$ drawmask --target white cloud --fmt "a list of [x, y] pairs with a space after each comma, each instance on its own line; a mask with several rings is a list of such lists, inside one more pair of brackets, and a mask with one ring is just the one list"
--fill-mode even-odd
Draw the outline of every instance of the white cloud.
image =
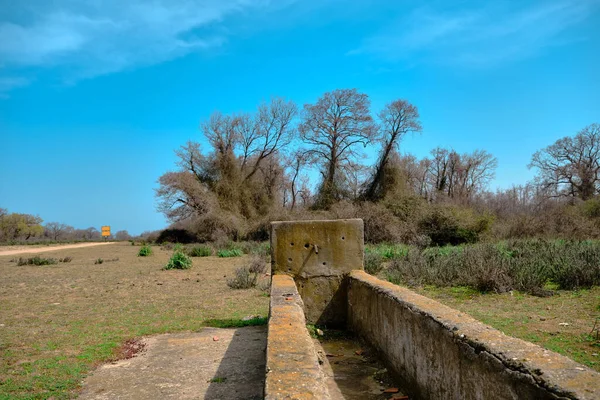
[[12, 6], [12, 18], [0, 19], [0, 67], [13, 70], [26, 67], [45, 68], [55, 66], [67, 67], [70, 75], [65, 80], [74, 80], [158, 63], [180, 57], [193, 52], [219, 47], [228, 39], [223, 23], [225, 19], [241, 13], [265, 11], [272, 7], [278, 8], [282, 5], [274, 0], [134, 0], [129, 1], [115, 0], [93, 0], [86, 2], [71, 0], [60, 0], [49, 2], [38, 0], [34, 5]]
[[535, 55], [547, 47], [571, 42], [582, 38], [574, 37], [565, 39], [564, 34], [597, 11], [600, 2], [596, 0], [559, 0], [557, 1], [541, 1], [527, 8], [514, 8], [522, 2], [489, 2], [484, 8], [456, 10], [452, 12], [441, 12], [428, 7], [419, 8], [377, 34], [365, 39], [360, 47], [349, 52], [348, 55], [367, 54], [392, 61], [404, 60], [450, 64], [458, 64], [464, 66], [486, 66], [528, 57]]

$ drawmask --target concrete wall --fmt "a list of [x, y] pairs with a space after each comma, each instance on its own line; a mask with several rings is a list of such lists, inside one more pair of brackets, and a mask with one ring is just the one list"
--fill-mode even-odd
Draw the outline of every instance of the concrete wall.
[[293, 280], [290, 276], [282, 275], [275, 275], [272, 279], [266, 362], [265, 400], [294, 399], [302, 399], [329, 400], [329, 396], [324, 378], [312, 340], [307, 329], [303, 309], [303, 304]]
[[306, 318], [309, 323], [327, 326], [346, 326], [346, 297], [345, 276], [352, 270], [363, 269], [364, 235], [363, 221], [359, 219], [343, 220], [272, 222], [271, 229], [272, 270], [274, 274], [287, 274], [294, 278], [303, 301]]
[[349, 275], [348, 288], [348, 328], [364, 338], [378, 350], [414, 399], [468, 400], [473, 399], [600, 399], [600, 374], [569, 359], [530, 343], [507, 336], [498, 331], [475, 320], [467, 315], [406, 289], [378, 279], [361, 271], [354, 271]]

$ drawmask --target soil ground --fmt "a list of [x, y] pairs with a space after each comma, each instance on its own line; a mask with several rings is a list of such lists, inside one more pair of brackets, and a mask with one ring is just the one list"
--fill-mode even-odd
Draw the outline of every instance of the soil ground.
[[[15, 256], [0, 256], [0, 399], [62, 399], [75, 397], [84, 378], [90, 370], [105, 362], [123, 357], [121, 344], [133, 338], [170, 332], [200, 332], [207, 326], [220, 327], [243, 326], [243, 317], [256, 316], [266, 318], [268, 311], [268, 295], [259, 289], [233, 290], [226, 285], [227, 278], [233, 276], [236, 268], [248, 261], [246, 257], [224, 258], [211, 257], [193, 258], [193, 267], [188, 270], [161, 270], [172, 253], [153, 246], [154, 254], [148, 257], [137, 257], [140, 247], [124, 243], [92, 247], [63, 249], [46, 254], [51, 258], [73, 257], [73, 262], [44, 266], [27, 265], [19, 266], [12, 260]], [[94, 264], [100, 258], [104, 259], [102, 264]]]
[[143, 339], [144, 351], [135, 357], [102, 366], [92, 373], [85, 381], [80, 400], [100, 400], [121, 399], [135, 400], [158, 399], [201, 399], [212, 400], [223, 399], [258, 400], [263, 398], [265, 370], [266, 326], [231, 329], [206, 328], [198, 333], [186, 333], [159, 335]]
[[112, 242], [94, 242], [92, 243], [82, 243], [74, 244], [54, 245], [50, 246], [44, 245], [38, 245], [26, 246], [22, 245], [16, 246], [0, 246], [0, 256], [17, 255], [21, 254], [40, 253], [51, 251], [71, 249], [78, 248], [90, 247], [102, 245], [115, 244]]

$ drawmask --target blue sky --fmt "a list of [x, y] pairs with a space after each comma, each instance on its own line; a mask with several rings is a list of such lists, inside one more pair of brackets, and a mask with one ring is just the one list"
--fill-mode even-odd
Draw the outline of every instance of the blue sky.
[[261, 102], [277, 94], [303, 104], [315, 101], [322, 93], [337, 88], [356, 88], [370, 95], [374, 112], [393, 99], [405, 98], [420, 108], [424, 129], [422, 135], [406, 139], [402, 149], [423, 158], [436, 146], [450, 146], [460, 152], [483, 148], [497, 156], [499, 163], [492, 189], [527, 182], [534, 174], [526, 168], [533, 152], [600, 119], [600, 0], [480, 1], [203, 0], [96, 0], [16, 1], [0, 0], [0, 206], [12, 211], [38, 214], [46, 221], [59, 221], [82, 228], [107, 224], [133, 233], [165, 227], [166, 221], [155, 209], [154, 190], [158, 176], [174, 167], [173, 150], [190, 139], [202, 141], [197, 125], [214, 110], [225, 112], [251, 111]]

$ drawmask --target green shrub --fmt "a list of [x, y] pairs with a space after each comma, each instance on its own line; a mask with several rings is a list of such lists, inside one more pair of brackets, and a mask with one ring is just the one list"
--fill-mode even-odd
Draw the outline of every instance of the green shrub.
[[35, 265], [39, 266], [46, 265], [50, 265], [57, 264], [57, 260], [53, 258], [42, 258], [38, 256], [34, 256], [36, 257], [27, 258], [23, 258], [19, 257], [20, 258], [16, 261], [18, 266], [29, 265]]
[[174, 269], [188, 269], [192, 267], [192, 260], [181, 251], [175, 251], [169, 260], [167, 264], [163, 269], [167, 270]]
[[211, 256], [212, 254], [212, 248], [208, 246], [204, 245], [200, 245], [202, 246], [196, 246], [192, 247], [187, 250], [187, 254], [192, 257], [202, 257]]
[[373, 275], [377, 275], [381, 271], [383, 267], [384, 258], [379, 252], [373, 251], [365, 250], [364, 259], [364, 268], [366, 272]]
[[101, 258], [99, 258], [95, 260], [94, 264], [101, 264], [105, 261]]
[[217, 253], [218, 257], [226, 258], [229, 257], [239, 257], [243, 255], [242, 251], [240, 249], [234, 248], [232, 249], [219, 249]]
[[145, 245], [141, 247], [138, 253], [138, 256], [143, 257], [149, 256], [153, 253], [152, 249], [149, 245]]

